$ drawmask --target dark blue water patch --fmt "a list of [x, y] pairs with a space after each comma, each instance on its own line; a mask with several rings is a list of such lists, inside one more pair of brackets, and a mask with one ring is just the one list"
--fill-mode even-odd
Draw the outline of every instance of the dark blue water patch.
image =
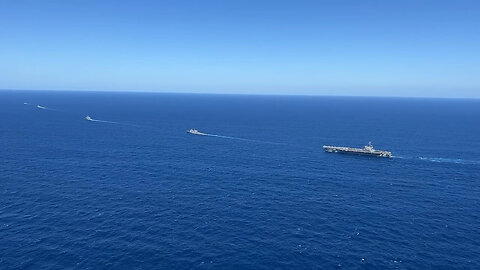
[[[248, 96], [121, 93], [39, 92], [0, 92], [0, 99], [0, 176], [0, 262], [3, 268], [62, 269], [124, 268], [129, 269], [263, 269], [334, 268], [357, 269], [416, 269], [421, 268], [478, 269], [480, 254], [480, 184], [480, 104], [477, 100]], [[392, 151], [396, 157], [391, 159], [323, 153], [322, 144], [361, 146], [372, 140], [377, 148]], [[216, 136], [197, 136], [185, 133], [190, 127]], [[87, 114], [93, 118], [118, 124], [86, 121]]]

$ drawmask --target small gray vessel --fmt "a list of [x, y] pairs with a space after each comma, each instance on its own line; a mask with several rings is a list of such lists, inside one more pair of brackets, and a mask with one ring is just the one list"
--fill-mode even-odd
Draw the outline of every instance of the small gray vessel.
[[390, 158], [392, 157], [392, 153], [388, 151], [378, 150], [374, 149], [374, 148], [370, 141], [369, 144], [362, 148], [341, 147], [335, 146], [328, 146], [324, 145], [323, 147], [326, 152], [333, 153], [355, 154], [356, 155], [365, 155]]
[[187, 130], [187, 134], [188, 133], [196, 135], [208, 135], [205, 133], [200, 132], [196, 129], [189, 129], [191, 130]]

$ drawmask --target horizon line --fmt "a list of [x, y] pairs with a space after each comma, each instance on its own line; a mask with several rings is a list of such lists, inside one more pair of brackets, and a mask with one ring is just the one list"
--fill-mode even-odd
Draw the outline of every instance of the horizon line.
[[250, 93], [228, 92], [223, 93], [217, 92], [190, 92], [186, 91], [170, 92], [166, 91], [144, 90], [83, 90], [73, 89], [69, 90], [51, 89], [8, 89], [0, 88], [0, 91], [21, 91], [26, 92], [30, 91], [47, 92], [77, 92], [100, 93], [128, 93], [151, 94], [181, 94], [204, 95], [229, 95], [252, 96], [282, 96], [289, 97], [287, 96], [310, 97], [342, 97], [375, 98], [395, 98], [418, 99], [445, 99], [468, 100], [480, 100], [480, 97], [452, 97], [430, 96], [386, 96], [378, 95], [380, 96], [366, 95], [342, 95], [320, 94], [300, 94], [278, 93]]

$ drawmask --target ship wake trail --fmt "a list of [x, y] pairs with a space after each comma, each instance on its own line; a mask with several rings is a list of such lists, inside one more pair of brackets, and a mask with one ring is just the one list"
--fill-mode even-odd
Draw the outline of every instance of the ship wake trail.
[[26, 106], [32, 107], [40, 110], [53, 111], [59, 112], [58, 111], [60, 110], [49, 108], [51, 107], [47, 107], [42, 105], [35, 105], [28, 102], [23, 102], [23, 105]]
[[227, 136], [214, 134], [202, 133], [204, 134], [199, 134], [205, 136], [221, 138], [226, 139], [236, 140], [252, 142], [259, 143], [272, 144], [277, 145], [281, 145], [281, 143], [272, 142], [268, 141], [256, 140], [243, 138], [237, 137]]
[[432, 157], [427, 157], [397, 156], [393, 156], [393, 158], [409, 160], [418, 160], [427, 162], [442, 163], [462, 164], [467, 165], [480, 165], [480, 160], [469, 160], [456, 158], [452, 158]]
[[423, 161], [426, 161], [438, 163], [450, 163], [461, 164], [476, 165], [480, 165], [480, 161], [478, 160], [470, 160], [460, 159], [450, 158], [432, 157], [419, 157], [417, 158]]
[[[38, 109], [43, 110], [56, 111], [58, 110], [53, 109], [40, 105], [39, 105], [34, 106]], [[30, 105], [27, 103], [27, 104], [23, 103], [26, 105]]]
[[[75, 112], [67, 111], [56, 109], [52, 109], [52, 108], [41, 105], [35, 105], [28, 102], [23, 102], [24, 107], [25, 106], [30, 106], [37, 109], [42, 110], [51, 111], [59, 113], [62, 113], [76, 118], [80, 116], [81, 114]], [[133, 124], [120, 122], [110, 121], [106, 120], [94, 119], [89, 116], [86, 116], [85, 119], [92, 122], [103, 123], [121, 125], [134, 127], [141, 128], [146, 128], [155, 129], [155, 127], [150, 126], [146, 126]]]
[[142, 125], [138, 125], [129, 123], [121, 122], [110, 121], [104, 120], [94, 119], [89, 116], [88, 115], [85, 119], [92, 122], [102, 123], [113, 124], [117, 125], [128, 126], [138, 128], [142, 128], [156, 130], [158, 129], [155, 127]]
[[113, 121], [101, 120], [95, 119], [89, 118], [91, 119], [86, 119], [89, 121], [102, 123], [117, 124], [124, 124], [122, 123]]

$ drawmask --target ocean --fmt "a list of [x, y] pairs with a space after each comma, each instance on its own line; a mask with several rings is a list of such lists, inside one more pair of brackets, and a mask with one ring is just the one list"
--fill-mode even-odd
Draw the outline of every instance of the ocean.
[[[38, 91], [0, 91], [0, 269], [411, 269], [480, 269], [480, 100], [353, 97], [275, 96]], [[322, 145], [340, 145], [362, 147], [370, 141], [379, 149], [392, 151], [393, 159], [325, 153]], [[185, 132], [193, 127], [210, 136], [191, 135]], [[86, 121], [87, 114], [95, 121]]]

